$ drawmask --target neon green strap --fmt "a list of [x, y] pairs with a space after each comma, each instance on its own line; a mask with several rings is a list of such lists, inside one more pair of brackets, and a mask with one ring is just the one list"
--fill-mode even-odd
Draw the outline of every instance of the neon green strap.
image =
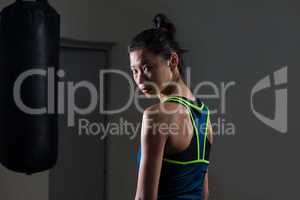
[[203, 107], [204, 109], [204, 104], [201, 105], [201, 107], [197, 106], [198, 105], [193, 104], [186, 100], [182, 98], [179, 97], [181, 96], [169, 96], [166, 100], [162, 101], [165, 102], [171, 100], [176, 100], [174, 99], [181, 101], [182, 101], [189, 106], [193, 107], [194, 108], [199, 111], [202, 111]]
[[203, 153], [202, 158], [204, 161], [205, 157], [205, 154], [206, 140], [208, 133], [208, 123], [210, 119], [210, 113], [208, 109], [207, 110], [207, 116], [206, 121], [205, 132], [204, 141], [203, 150], [202, 154]]
[[[196, 132], [197, 142], [197, 160], [187, 161], [180, 161], [169, 159], [164, 158], [163, 160], [170, 163], [179, 164], [187, 164], [200, 163], [204, 163], [209, 164], [209, 161], [208, 161], [204, 159], [205, 151], [205, 140], [204, 142], [204, 146], [202, 158], [200, 160], [200, 149], [198, 128], [196, 126], [196, 122], [195, 124], [194, 118], [192, 114], [190, 106], [191, 107], [192, 107], [199, 111], [199, 112], [203, 110], [204, 106], [204, 104], [202, 104], [200, 108], [199, 106], [193, 104], [186, 100], [177, 96], [171, 96], [162, 102], [172, 101], [177, 102], [184, 105], [187, 109], [192, 120], [192, 123], [194, 128]], [[207, 128], [206, 126], [205, 135], [206, 136], [207, 134]], [[206, 125], [207, 127], [208, 120], [206, 121]]]

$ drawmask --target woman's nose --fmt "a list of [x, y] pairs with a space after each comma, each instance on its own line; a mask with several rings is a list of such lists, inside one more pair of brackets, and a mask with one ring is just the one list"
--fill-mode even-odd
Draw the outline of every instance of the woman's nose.
[[137, 76], [137, 83], [139, 84], [143, 84], [145, 80], [145, 77], [143, 73], [141, 72], [139, 72]]

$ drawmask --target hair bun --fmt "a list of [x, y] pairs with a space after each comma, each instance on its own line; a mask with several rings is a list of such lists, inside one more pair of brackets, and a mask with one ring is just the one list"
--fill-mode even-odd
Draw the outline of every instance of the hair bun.
[[163, 31], [167, 32], [171, 37], [172, 38], [173, 38], [176, 32], [176, 29], [174, 25], [170, 20], [170, 19], [165, 16], [166, 15], [159, 13], [161, 14], [157, 14], [153, 19], [154, 28]]

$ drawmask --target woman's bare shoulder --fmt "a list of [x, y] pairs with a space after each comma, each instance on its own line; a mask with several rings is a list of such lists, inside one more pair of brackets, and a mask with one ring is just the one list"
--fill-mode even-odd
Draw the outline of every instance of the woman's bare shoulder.
[[159, 103], [152, 105], [145, 109], [143, 116], [143, 118], [152, 119], [152, 121], [162, 122], [169, 123], [178, 123], [181, 119], [186, 118], [187, 115], [188, 117], [188, 113], [186, 109], [183, 105], [177, 103], [169, 102], [165, 102], [163, 103]]
[[144, 114], [156, 116], [167, 116], [176, 115], [182, 113], [186, 113], [186, 110], [184, 106], [180, 104], [172, 102], [162, 102], [164, 103], [160, 103], [154, 104], [148, 107], [144, 110]]

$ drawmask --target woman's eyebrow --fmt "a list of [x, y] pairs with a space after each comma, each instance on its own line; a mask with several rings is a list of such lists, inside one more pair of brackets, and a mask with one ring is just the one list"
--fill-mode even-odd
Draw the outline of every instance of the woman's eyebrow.
[[137, 66], [131, 65], [133, 66], [129, 66], [134, 69], [134, 68], [138, 68], [138, 66], [142, 66], [146, 64], [149, 64], [150, 63], [148, 59], [146, 59], [142, 60]]
[[153, 63], [149, 60], [151, 59], [145, 58], [141, 63], [142, 66], [146, 64], [149, 65], [151, 65]]

